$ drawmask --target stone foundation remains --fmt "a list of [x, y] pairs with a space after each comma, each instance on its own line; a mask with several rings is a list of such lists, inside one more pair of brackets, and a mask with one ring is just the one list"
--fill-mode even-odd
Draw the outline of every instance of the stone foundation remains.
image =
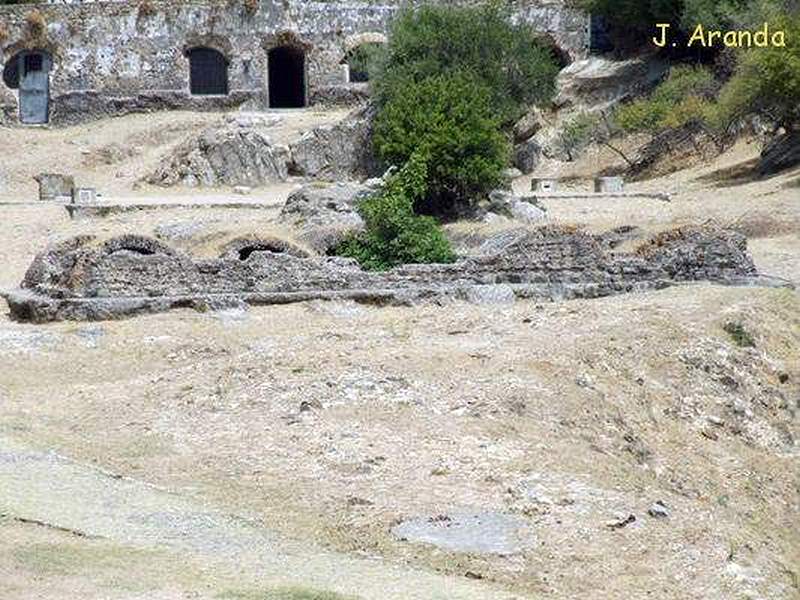
[[728, 284], [753, 284], [759, 280], [743, 236], [724, 230], [708, 228], [686, 228], [663, 233], [647, 241], [632, 253], [615, 253], [601, 237], [565, 228], [547, 226], [536, 229], [508, 231], [488, 239], [476, 253], [452, 264], [408, 265], [381, 272], [366, 272], [348, 258], [311, 256], [281, 241], [247, 238], [227, 244], [217, 259], [197, 259], [153, 239], [129, 234], [100, 243], [91, 236], [77, 237], [51, 247], [35, 258], [18, 290], [6, 295], [13, 319], [21, 321], [88, 320], [113, 319], [183, 307], [202, 309], [247, 304], [275, 304], [317, 299], [348, 299], [377, 304], [410, 304], [427, 300], [470, 299], [501, 288], [503, 297], [547, 299], [591, 298], [633, 291], [656, 289], [685, 282], [706, 281]]

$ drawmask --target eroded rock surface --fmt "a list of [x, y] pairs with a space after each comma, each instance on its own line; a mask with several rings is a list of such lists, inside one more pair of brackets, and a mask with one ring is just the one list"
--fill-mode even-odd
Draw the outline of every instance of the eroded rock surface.
[[355, 110], [338, 124], [318, 127], [306, 133], [298, 140], [290, 145], [293, 172], [299, 175], [329, 180], [352, 179], [362, 179], [376, 175], [378, 171], [378, 165], [372, 149], [371, 132], [375, 109], [370, 105]]
[[766, 145], [761, 155], [761, 159], [758, 166], [758, 171], [759, 175], [764, 176], [772, 175], [800, 164], [800, 132], [795, 132], [777, 137]]
[[553, 104], [559, 107], [602, 109], [632, 96], [646, 91], [657, 83], [668, 71], [669, 65], [660, 59], [644, 57], [620, 61], [599, 57], [591, 57], [573, 63], [559, 73], [557, 80], [557, 94]]
[[364, 227], [364, 222], [357, 210], [358, 203], [378, 188], [381, 180], [373, 179], [361, 184], [356, 183], [340, 182], [330, 184], [317, 182], [306, 185], [290, 194], [279, 215], [279, 222], [298, 231], [298, 238], [314, 250], [323, 254], [333, 247], [348, 234], [360, 230]]
[[154, 185], [167, 186], [182, 185], [191, 187], [227, 185], [232, 186], [256, 186], [285, 180], [288, 176], [289, 151], [286, 147], [272, 144], [267, 136], [252, 128], [232, 124], [222, 128], [208, 128], [195, 137], [188, 139], [167, 156], [146, 181]]

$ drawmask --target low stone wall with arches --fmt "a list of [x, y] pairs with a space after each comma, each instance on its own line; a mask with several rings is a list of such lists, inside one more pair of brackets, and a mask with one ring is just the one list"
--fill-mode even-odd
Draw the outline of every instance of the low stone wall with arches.
[[[61, 4], [28, 4], [0, 6], [0, 68], [4, 73], [0, 93], [0, 123], [35, 122], [69, 123], [109, 115], [160, 108], [207, 109], [241, 106], [253, 109], [301, 107], [322, 96], [324, 89], [348, 84], [347, 54], [365, 43], [385, 43], [390, 21], [398, 9], [400, 0], [338, 2], [287, 0], [195, 0], [184, 2], [169, 0], [124, 0]], [[517, 14], [538, 26], [560, 44], [564, 53], [575, 58], [582, 53], [587, 21], [586, 15], [557, 1], [522, 0]]]

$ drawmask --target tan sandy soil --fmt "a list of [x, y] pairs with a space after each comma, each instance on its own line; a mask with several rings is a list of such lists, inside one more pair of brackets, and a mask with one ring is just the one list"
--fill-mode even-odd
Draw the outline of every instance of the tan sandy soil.
[[[266, 530], [302, 546], [327, 548], [336, 557], [380, 558], [375, 567], [389, 582], [397, 564], [412, 579], [436, 571], [463, 583], [463, 597], [501, 597], [500, 588], [522, 598], [800, 598], [800, 426], [800, 298], [794, 290], [693, 285], [657, 292], [585, 301], [488, 307], [463, 304], [379, 309], [346, 303], [312, 303], [205, 314], [181, 311], [118, 322], [21, 325], [0, 318], [0, 439], [36, 451], [54, 450], [75, 461], [154, 485], [183, 502], [197, 502], [263, 523]], [[177, 547], [131, 548], [111, 534], [91, 541], [10, 520], [0, 521], [0, 534], [13, 541], [0, 550], [1, 598], [216, 598], [232, 589], [255, 590], [273, 585], [256, 561], [242, 559], [242, 574], [210, 570], [208, 556], [195, 558], [196, 579], [165, 567], [182, 555]], [[709, 220], [735, 225], [751, 237], [750, 247], [761, 270], [800, 283], [799, 171], [764, 181], [726, 182], [728, 170], [751, 161], [757, 149], [743, 144], [709, 165], [639, 184], [635, 188], [673, 191], [673, 203], [571, 200], [547, 205], [553, 220], [599, 230], [631, 224], [648, 231]], [[62, 206], [0, 206], [0, 288], [17, 285], [33, 255], [51, 241], [79, 233], [153, 233], [165, 225], [200, 225], [190, 238], [170, 242], [196, 253], [212, 254], [232, 234], [255, 231], [281, 233], [271, 221], [277, 210], [180, 210], [127, 213], [103, 219], [70, 220]], [[403, 518], [471, 510], [497, 511], [525, 518], [534, 534], [527, 549], [504, 556], [450, 552], [394, 538], [389, 529]], [[739, 347], [723, 326], [737, 322], [753, 337], [755, 347]], [[117, 573], [116, 555], [126, 556], [142, 585], [130, 593], [131, 575]], [[67, 134], [62, 131], [36, 131], [40, 153]], [[111, 122], [85, 127], [86, 144], [95, 147], [95, 129], [110, 136]], [[59, 567], [64, 543], [81, 548], [68, 567]], [[438, 578], [419, 598], [449, 597]], [[148, 117], [128, 117], [131, 132], [149, 131]], [[656, 500], [669, 507], [666, 519], [647, 515]], [[364, 573], [348, 566], [341, 579], [350, 584]], [[185, 126], [210, 115], [179, 115]], [[111, 562], [92, 559], [105, 545]], [[454, 228], [485, 231], [488, 227], [457, 223]], [[31, 193], [25, 176], [18, 179], [20, 193]], [[9, 503], [0, 484], [0, 514]], [[365, 586], [362, 598], [382, 598]]]

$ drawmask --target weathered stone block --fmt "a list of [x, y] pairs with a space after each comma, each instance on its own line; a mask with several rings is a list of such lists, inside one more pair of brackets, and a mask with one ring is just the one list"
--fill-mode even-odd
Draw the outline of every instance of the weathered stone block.
[[290, 145], [293, 172], [299, 175], [332, 180], [349, 179], [361, 179], [377, 174], [377, 160], [372, 150], [371, 135], [375, 109], [370, 105], [353, 111], [341, 122], [331, 126], [324, 126], [315, 128]]
[[68, 199], [72, 197], [73, 189], [75, 185], [74, 178], [71, 176], [55, 173], [41, 173], [33, 178], [39, 183], [39, 200], [45, 200]]
[[531, 182], [531, 187], [532, 191], [543, 193], [553, 193], [558, 191], [558, 180], [550, 178], [534, 178]]
[[86, 204], [90, 204], [96, 202], [97, 198], [97, 194], [95, 188], [73, 188], [72, 193], [72, 202], [75, 203]]
[[597, 193], [619, 193], [624, 191], [624, 181], [622, 177], [600, 177], [594, 179], [594, 191]]

